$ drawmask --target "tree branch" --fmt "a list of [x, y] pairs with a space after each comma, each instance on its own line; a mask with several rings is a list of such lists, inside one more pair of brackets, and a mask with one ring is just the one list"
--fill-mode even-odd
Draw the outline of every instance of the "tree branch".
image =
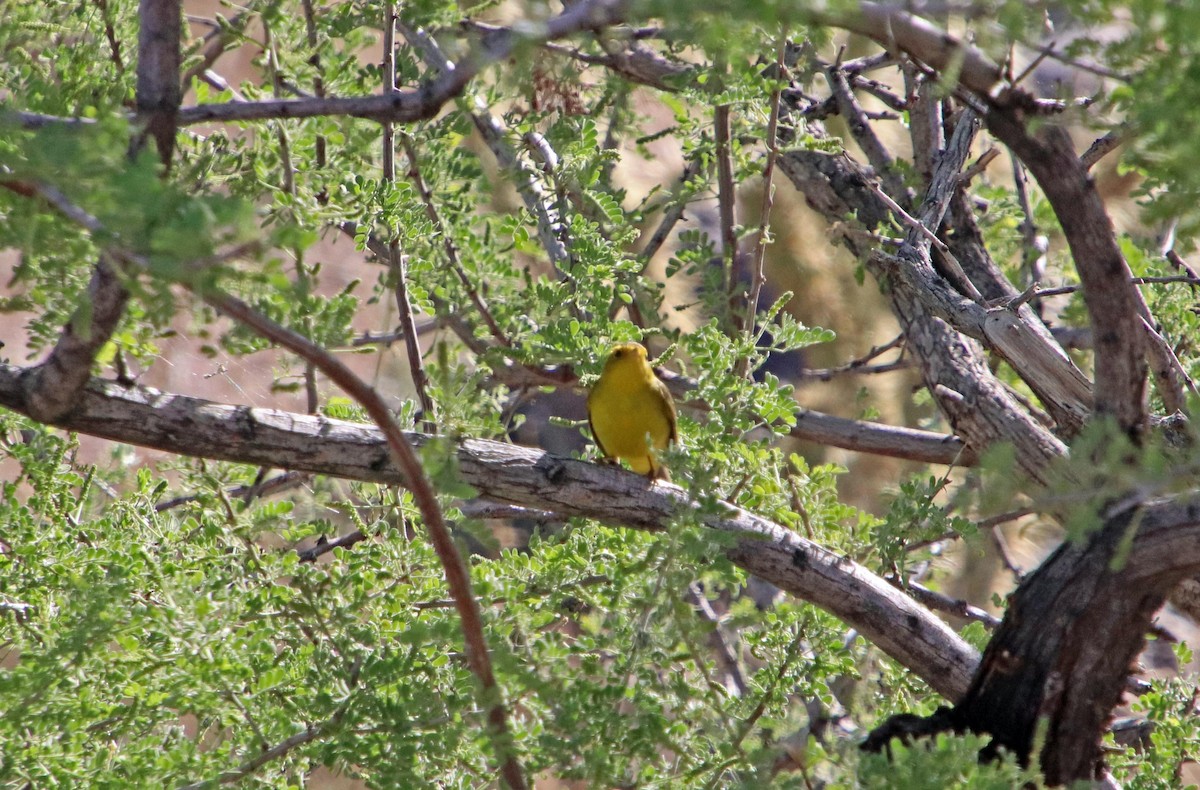
[[[914, 229], [896, 257], [877, 251], [871, 254], [852, 239], [846, 239], [851, 251], [866, 258], [867, 266], [878, 280], [888, 283], [894, 309], [921, 365], [923, 376], [955, 430], [975, 453], [1002, 441], [1015, 445], [1019, 466], [1036, 480], [1043, 479], [1050, 461], [1066, 453], [1063, 444], [1041, 426], [1007, 394], [989, 368], [979, 346], [958, 333], [967, 327], [958, 322], [969, 315], [975, 331], [982, 334], [989, 314], [984, 307], [961, 296], [933, 270], [928, 254], [929, 241]], [[835, 157], [813, 151], [789, 151], [781, 160], [781, 168], [814, 207], [833, 223], [854, 212], [870, 228], [887, 221], [888, 211], [868, 186], [868, 179], [845, 157]], [[950, 171], [965, 160], [966, 150], [959, 144], [956, 155], [943, 154], [937, 171]], [[934, 222], [934, 207], [924, 207], [918, 212], [923, 222]], [[940, 189], [931, 187], [930, 199], [940, 204]], [[959, 319], [951, 328], [942, 319]]]
[[[181, 65], [182, 9], [180, 0], [140, 0], [139, 8], [138, 59], [136, 93], [136, 105], [139, 123], [144, 124], [145, 133], [154, 138], [160, 158], [166, 168], [170, 167], [174, 149], [177, 124], [176, 113], [182, 101], [182, 92], [180, 75]], [[141, 140], [136, 137], [131, 150], [141, 148]]]
[[[737, 202], [733, 168], [731, 108], [729, 104], [721, 104], [714, 107], [714, 137], [715, 145], [713, 156], [716, 161], [719, 234], [721, 242], [722, 292], [726, 297], [732, 297], [738, 264], [738, 238], [735, 215]], [[734, 317], [731, 329], [736, 329], [738, 323]], [[727, 298], [720, 301], [727, 306], [729, 302]], [[748, 372], [742, 369], [742, 375]]]
[[[728, 504], [721, 515], [706, 515], [676, 486], [660, 483], [649, 486], [645, 478], [622, 470], [558, 457], [533, 449], [484, 440], [463, 440], [454, 446], [461, 478], [487, 499], [643, 530], [660, 530], [683, 514], [698, 518], [704, 526], [732, 536], [733, 544], [724, 550], [733, 562], [781, 588], [837, 615], [947, 698], [956, 699], [966, 690], [978, 655], [936, 616], [860, 565], [771, 522]], [[407, 479], [389, 453], [389, 441], [377, 427], [288, 412], [232, 406], [141, 388], [129, 388], [96, 380], [84, 393], [76, 409], [53, 423], [65, 429], [188, 456], [259, 465], [395, 485]], [[0, 365], [0, 405], [25, 414], [20, 367]], [[406, 434], [404, 439], [420, 446], [429, 439], [418, 434]], [[230, 304], [218, 299], [223, 310]]]
[[185, 125], [208, 122], [225, 122], [346, 115], [396, 123], [406, 123], [430, 118], [437, 114], [445, 103], [459, 95], [470, 81], [488, 65], [505, 60], [522, 44], [550, 41], [585, 30], [602, 29], [620, 22], [625, 12], [625, 0], [582, 0], [568, 6], [564, 12], [538, 25], [528, 25], [522, 30], [502, 29], [484, 37], [473, 49], [473, 57], [414, 89], [376, 96], [339, 98], [335, 97], [205, 104], [181, 109], [178, 114], [178, 124]]
[[201, 46], [200, 59], [184, 72], [180, 80], [181, 90], [185, 92], [190, 88], [192, 79], [202, 75], [215, 64], [222, 54], [226, 52], [231, 39], [242, 33], [252, 15], [247, 11], [242, 11], [227, 20], [222, 20], [204, 35]]
[[936, 26], [894, 5], [860, 1], [857, 11], [851, 11], [835, 16], [818, 17], [822, 21], [833, 26], [843, 28], [875, 40], [890, 52], [903, 51], [925, 63], [938, 72], [956, 74], [960, 85], [985, 96], [1003, 79], [1003, 71], [975, 47], [964, 44]]
[[1084, 288], [1084, 299], [1095, 334], [1095, 405], [1098, 412], [1113, 415], [1122, 428], [1137, 437], [1144, 431], [1148, 415], [1146, 407], [1147, 364], [1144, 358], [1147, 346], [1139, 305], [1145, 306], [1130, 280], [1132, 275], [1118, 246], [1112, 224], [1085, 166], [1076, 155], [1068, 131], [1048, 123], [1040, 127], [1036, 137], [1030, 135], [1018, 117], [1015, 103], [1000, 109], [993, 108], [987, 115], [988, 128], [1017, 154], [1035, 177], [1058, 217]]
[[433, 225], [437, 235], [441, 238], [443, 250], [450, 265], [461, 283], [468, 298], [487, 326], [493, 339], [502, 346], [512, 347], [512, 343], [498, 324], [483, 296], [467, 274], [460, 259], [458, 247], [454, 239], [450, 228], [445, 225], [439, 212], [432, 193], [422, 175], [416, 147], [410, 135], [402, 133], [401, 142], [408, 160], [408, 177], [419, 194], [427, 216]]
[[[769, 116], [764, 143], [767, 149], [762, 178], [763, 190], [758, 229], [745, 305], [745, 320], [744, 327], [750, 339], [756, 342], [756, 332], [757, 314], [763, 286], [766, 282], [765, 267], [766, 252], [770, 239], [770, 222], [775, 192], [774, 173], [778, 156], [778, 138], [777, 134], [780, 109], [781, 88], [787, 47], [787, 38], [781, 35], [777, 48], [775, 67], [777, 84], [773, 89], [769, 101]], [[738, 364], [743, 366], [743, 375], [748, 365], [748, 360], [742, 359]]]
[[[843, 418], [798, 406], [795, 414], [796, 424], [789, 429], [789, 435], [797, 439], [854, 451], [910, 460], [947, 465], [974, 465], [976, 456], [959, 437], [923, 430]], [[662, 369], [658, 374], [677, 401], [691, 408], [710, 410], [712, 405], [692, 399], [691, 394], [697, 387], [696, 381]]]
[[836, 65], [827, 68], [826, 75], [833, 97], [836, 101], [839, 112], [849, 126], [852, 135], [867, 156], [868, 160], [882, 181], [887, 195], [902, 205], [908, 205], [912, 197], [896, 167], [893, 158], [874, 132], [866, 115], [851, 90], [846, 77]]
[[293, 749], [321, 738], [335, 726], [341, 717], [341, 710], [338, 715], [325, 722], [308, 726], [302, 731], [268, 748], [262, 750], [252, 758], [233, 769], [224, 772], [212, 779], [207, 779], [179, 786], [178, 790], [204, 790], [211, 787], [235, 783], [253, 774], [265, 765], [288, 754]]

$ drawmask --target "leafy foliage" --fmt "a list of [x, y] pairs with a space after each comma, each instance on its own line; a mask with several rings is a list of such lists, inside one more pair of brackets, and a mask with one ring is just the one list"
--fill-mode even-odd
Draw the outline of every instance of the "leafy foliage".
[[[716, 107], [730, 109], [729, 185], [750, 203], [763, 199], [773, 91], [822, 84], [814, 53], [842, 56], [805, 3], [633, 3], [656, 26], [535, 46], [548, 7], [520, 8], [519, 45], [433, 118], [396, 127], [397, 177], [384, 176], [378, 121], [335, 115], [183, 129], [169, 174], [148, 149], [130, 157], [137, 3], [114, 0], [92, 4], [1, 2], [0, 247], [17, 255], [0, 307], [24, 321], [23, 341], [3, 353], [41, 359], [68, 326], [86, 325], [88, 280], [99, 255], [116, 255], [132, 302], [94, 364], [104, 374], [156, 376], [191, 357], [233, 366], [278, 394], [318, 391], [311, 412], [362, 422], [363, 412], [259, 335], [223, 319], [191, 295], [223, 287], [275, 322], [348, 359], [396, 400], [397, 422], [407, 429], [433, 419], [444, 440], [427, 443], [422, 458], [468, 560], [518, 753], [529, 773], [601, 787], [1036, 787], [1037, 775], [1008, 762], [978, 764], [979, 738], [946, 738], [861, 758], [851, 743], [863, 727], [898, 709], [929, 713], [938, 702], [928, 688], [825, 612], [795, 600], [752, 594], [755, 583], [722, 556], [729, 541], [684, 518], [653, 535], [591, 522], [476, 524], [462, 515], [475, 492], [458, 479], [451, 438], [511, 439], [532, 425], [579, 424], [578, 397], [512, 373], [564, 365], [590, 385], [611, 342], [646, 341], [659, 363], [694, 382], [669, 466], [704, 516], [734, 503], [842, 554], [901, 577], [951, 575], [941, 549], [976, 532], [975, 518], [1011, 508], [1029, 488], [1002, 447], [960, 491], [960, 471], [882, 473], [869, 513], [839, 493], [859, 471], [802, 455], [785, 442], [797, 422], [798, 367], [839, 339], [836, 331], [806, 324], [794, 312], [797, 296], [726, 247], [726, 231], [752, 250], [760, 233], [773, 251], [786, 227], [761, 228], [742, 205], [729, 229], [713, 207], [724, 153], [712, 128]], [[170, 786], [232, 777], [276, 788], [302, 786], [319, 765], [378, 786], [478, 787], [493, 781], [495, 756], [454, 605], [411, 492], [321, 477], [278, 497], [254, 492], [268, 471], [179, 457], [143, 465], [129, 447], [100, 464], [68, 436], [0, 411], [0, 711], [0, 786]], [[1151, 222], [1175, 222], [1183, 250], [1195, 231], [1195, 14], [1179, 4], [1141, 0], [1128, 7], [1133, 23], [1107, 44], [1082, 35], [1069, 51], [1102, 53], [1124, 77], [1102, 97], [1138, 135], [1127, 162], [1141, 174]], [[212, 27], [225, 48], [251, 48], [253, 76], [233, 84], [199, 73], [187, 87], [198, 105], [309, 95], [364, 96], [380, 92], [378, 4], [251, 1]], [[1082, 432], [1034, 506], [1057, 512], [1075, 540], [1093, 531], [1109, 490], [1174, 493], [1194, 484], [1195, 449], [1152, 442], [1139, 446], [1101, 422]], [[461, 64], [479, 54], [454, 31], [492, 35], [481, 20], [506, 19], [507, 5], [423, 0], [399, 8], [398, 86], [408, 89], [440, 71], [432, 51]], [[1122, 755], [1115, 766], [1134, 787], [1167, 786], [1195, 750], [1194, 698], [1183, 683], [1164, 683], [1139, 702], [1155, 727], [1145, 763]], [[1028, 275], [1026, 218], [1057, 244], [1059, 229], [1046, 203], [995, 180], [976, 189], [987, 248], [1020, 281]], [[1194, 283], [1148, 291], [1148, 301], [1187, 374], [1196, 374]], [[409, 374], [392, 354], [400, 277], [420, 326], [431, 415], [417, 413]], [[979, 3], [981, 46], [1034, 35], [1042, 18], [1023, 2]], [[625, 38], [652, 48], [667, 89], [653, 95], [608, 62]], [[1135, 275], [1174, 275], [1150, 231], [1122, 238]], [[659, 222], [676, 208], [686, 217], [660, 255], [646, 252]], [[843, 152], [841, 140], [799, 126], [794, 149]], [[901, 386], [865, 406], [929, 415]], [[356, 529], [365, 540], [306, 563], [301, 552]], [[1112, 3], [1070, 3], [1080, 24], [1110, 18]], [[804, 42], [787, 64], [787, 87], [773, 63], [782, 40]], [[1077, 294], [1052, 305], [1069, 325], [1084, 316]], [[1075, 281], [1064, 254], [1051, 248], [1049, 277]], [[185, 69], [202, 64], [203, 38], [185, 42]], [[22, 111], [79, 119], [71, 123], [22, 121]], [[587, 453], [574, 427], [559, 453]], [[1033, 400], [1011, 370], [1004, 381]]]

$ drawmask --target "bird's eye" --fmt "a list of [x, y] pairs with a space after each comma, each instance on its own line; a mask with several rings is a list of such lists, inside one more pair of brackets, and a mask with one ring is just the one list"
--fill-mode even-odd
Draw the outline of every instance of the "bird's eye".
[[623, 349], [619, 349], [614, 351], [613, 355], [618, 358], [624, 355], [624, 351]]

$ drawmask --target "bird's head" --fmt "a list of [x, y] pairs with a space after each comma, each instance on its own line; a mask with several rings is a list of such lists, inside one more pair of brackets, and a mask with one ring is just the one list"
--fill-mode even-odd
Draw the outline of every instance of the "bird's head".
[[631, 342], [613, 345], [605, 365], [605, 371], [617, 369], [637, 369], [646, 364], [647, 356], [647, 351], [641, 344]]

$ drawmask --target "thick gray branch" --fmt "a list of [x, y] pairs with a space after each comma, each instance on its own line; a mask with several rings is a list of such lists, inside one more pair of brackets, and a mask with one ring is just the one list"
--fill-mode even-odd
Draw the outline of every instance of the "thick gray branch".
[[962, 43], [934, 25], [896, 8], [862, 1], [857, 12], [826, 19], [828, 23], [868, 36], [891, 50], [901, 50], [944, 74], [954, 74], [960, 86], [979, 95], [989, 106], [985, 119], [990, 131], [1009, 146], [1034, 175], [1060, 221], [1084, 287], [1084, 298], [1096, 335], [1096, 410], [1113, 415], [1124, 429], [1136, 435], [1144, 429], [1147, 418], [1145, 399], [1147, 367], [1145, 360], [1146, 341], [1139, 310], [1141, 299], [1129, 283], [1129, 272], [1116, 241], [1110, 221], [1084, 163], [1076, 156], [1067, 131], [1054, 125], [1044, 124], [1034, 136], [1026, 128], [1025, 115], [1039, 106], [1036, 98], [1017, 88], [1003, 88], [1003, 72], [980, 51]]
[[[571, 517], [585, 517], [636, 529], [658, 530], [681, 515], [691, 514], [709, 528], [731, 535], [733, 542], [725, 551], [736, 564], [789, 592], [836, 614], [947, 698], [957, 699], [966, 689], [979, 655], [936, 616], [865, 568], [767, 520], [727, 504], [719, 515], [705, 514], [679, 487], [661, 483], [650, 485], [644, 478], [618, 469], [553, 456], [538, 450], [483, 440], [463, 440], [456, 445], [460, 476], [483, 497]], [[273, 410], [230, 406], [178, 395], [96, 381], [80, 397], [77, 407], [54, 424], [70, 430], [183, 455], [282, 468], [394, 485], [402, 482], [380, 431], [372, 426]], [[20, 368], [0, 364], [0, 405], [26, 414]], [[428, 437], [410, 433], [411, 441], [421, 445]]]
[[[877, 252], [867, 257], [867, 265], [877, 279], [888, 283], [894, 309], [921, 364], [923, 376], [955, 430], [971, 450], [979, 453], [997, 443], [1010, 442], [1016, 447], [1018, 464], [1035, 479], [1043, 479], [1049, 462], [1065, 453], [1065, 447], [1038, 423], [1008, 394], [989, 368], [980, 346], [959, 332], [985, 337], [989, 311], [955, 291], [932, 267], [928, 244], [908, 241], [895, 256]], [[866, 185], [866, 179], [847, 158], [832, 156], [813, 151], [792, 151], [781, 158], [782, 169], [813, 206], [834, 223], [853, 213], [870, 228], [886, 222], [888, 209]], [[921, 210], [928, 222], [941, 219], [936, 207]], [[942, 205], [941, 190], [931, 192], [935, 204]], [[855, 253], [866, 253], [851, 240], [847, 243]]]

